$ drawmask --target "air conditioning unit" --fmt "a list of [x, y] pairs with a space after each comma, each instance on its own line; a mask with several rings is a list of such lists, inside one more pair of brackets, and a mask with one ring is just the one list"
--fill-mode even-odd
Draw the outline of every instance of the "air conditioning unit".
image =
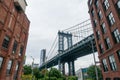
[[14, 0], [14, 3], [17, 9], [18, 8], [20, 10], [21, 10], [25, 11], [27, 4], [25, 0]]

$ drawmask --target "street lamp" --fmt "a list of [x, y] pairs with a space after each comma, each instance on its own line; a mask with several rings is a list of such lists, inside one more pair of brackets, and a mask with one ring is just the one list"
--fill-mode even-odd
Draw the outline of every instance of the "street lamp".
[[33, 71], [34, 59], [31, 55], [32, 61], [33, 59], [32, 64], [32, 80], [34, 80], [33, 75], [34, 74]]
[[91, 40], [92, 50], [94, 60], [95, 68], [96, 80], [100, 79], [98, 77], [98, 72], [96, 64], [95, 53], [94, 55], [95, 50], [94, 52], [93, 40], [92, 42]]

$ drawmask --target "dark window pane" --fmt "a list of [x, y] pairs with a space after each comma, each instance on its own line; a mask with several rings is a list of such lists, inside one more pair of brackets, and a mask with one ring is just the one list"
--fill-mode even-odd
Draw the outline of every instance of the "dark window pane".
[[120, 49], [119, 51], [118, 49], [117, 54], [119, 60], [120, 62]]
[[112, 33], [115, 43], [119, 43], [120, 41], [120, 34], [118, 30], [119, 29], [115, 29]]
[[0, 69], [2, 67], [3, 59], [3, 57], [0, 57]]
[[15, 41], [13, 46], [13, 50], [12, 53], [16, 53], [17, 45], [18, 45], [17, 41]]
[[19, 55], [21, 56], [23, 53], [24, 47], [22, 45], [20, 48], [20, 51]]
[[10, 38], [7, 36], [5, 36], [2, 44], [2, 47], [7, 49], [9, 44]]
[[7, 67], [7, 71], [6, 74], [10, 74], [11, 69], [12, 65], [12, 60], [9, 60]]
[[103, 45], [101, 44], [99, 45], [100, 53], [103, 53], [104, 52]]
[[111, 11], [107, 17], [108, 23], [111, 27], [115, 22], [115, 20], [113, 15]]
[[108, 71], [108, 67], [106, 59], [103, 59], [102, 61], [104, 72], [107, 72]]
[[103, 34], [106, 33], [107, 30], [106, 29], [105, 23], [104, 22], [101, 26], [102, 32]]
[[110, 6], [108, 0], [104, 0], [104, 1], [103, 5], [105, 10], [107, 10], [109, 7]]
[[109, 38], [106, 38], [105, 40], [106, 48], [109, 49], [111, 48], [111, 44]]

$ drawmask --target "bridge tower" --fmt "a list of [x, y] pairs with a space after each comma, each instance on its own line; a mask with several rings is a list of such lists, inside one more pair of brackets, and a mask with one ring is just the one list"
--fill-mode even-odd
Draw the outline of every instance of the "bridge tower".
[[[72, 34], [70, 33], [60, 32], [59, 30], [58, 35], [58, 51], [59, 55], [63, 53], [65, 48], [64, 41], [66, 40], [64, 40], [66, 37], [67, 41], [67, 48], [70, 48], [72, 45], [73, 44], [72, 39]], [[68, 66], [69, 70], [68, 68], [69, 72], [69, 75], [75, 75], [75, 73], [74, 69], [75, 71], [74, 66], [74, 61], [70, 62], [68, 62]], [[65, 74], [65, 62], [61, 62], [61, 58], [59, 57], [58, 63], [58, 67], [60, 71], [64, 74]], [[70, 63], [71, 63], [71, 64], [70, 65]]]

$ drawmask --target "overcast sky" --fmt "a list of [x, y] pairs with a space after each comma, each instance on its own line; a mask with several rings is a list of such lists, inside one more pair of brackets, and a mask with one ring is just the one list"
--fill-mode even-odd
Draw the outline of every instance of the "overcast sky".
[[[31, 23], [30, 22], [30, 27], [28, 43], [26, 52], [27, 58], [26, 62], [27, 64], [31, 64], [32, 60], [33, 59], [29, 56], [33, 56], [35, 59], [35, 63], [39, 63], [40, 61], [40, 50], [45, 48], [45, 49], [49, 50], [54, 40], [56, 35], [57, 35], [58, 30], [62, 30], [68, 28], [81, 22], [85, 20], [89, 19], [88, 9], [87, 4], [87, 0], [27, 0], [27, 3], [28, 5], [26, 9], [26, 13]], [[75, 62], [76, 67], [78, 68], [87, 66], [93, 63], [92, 56], [93, 55], [88, 55], [90, 56], [83, 57]], [[91, 60], [88, 60], [89, 59]]]

